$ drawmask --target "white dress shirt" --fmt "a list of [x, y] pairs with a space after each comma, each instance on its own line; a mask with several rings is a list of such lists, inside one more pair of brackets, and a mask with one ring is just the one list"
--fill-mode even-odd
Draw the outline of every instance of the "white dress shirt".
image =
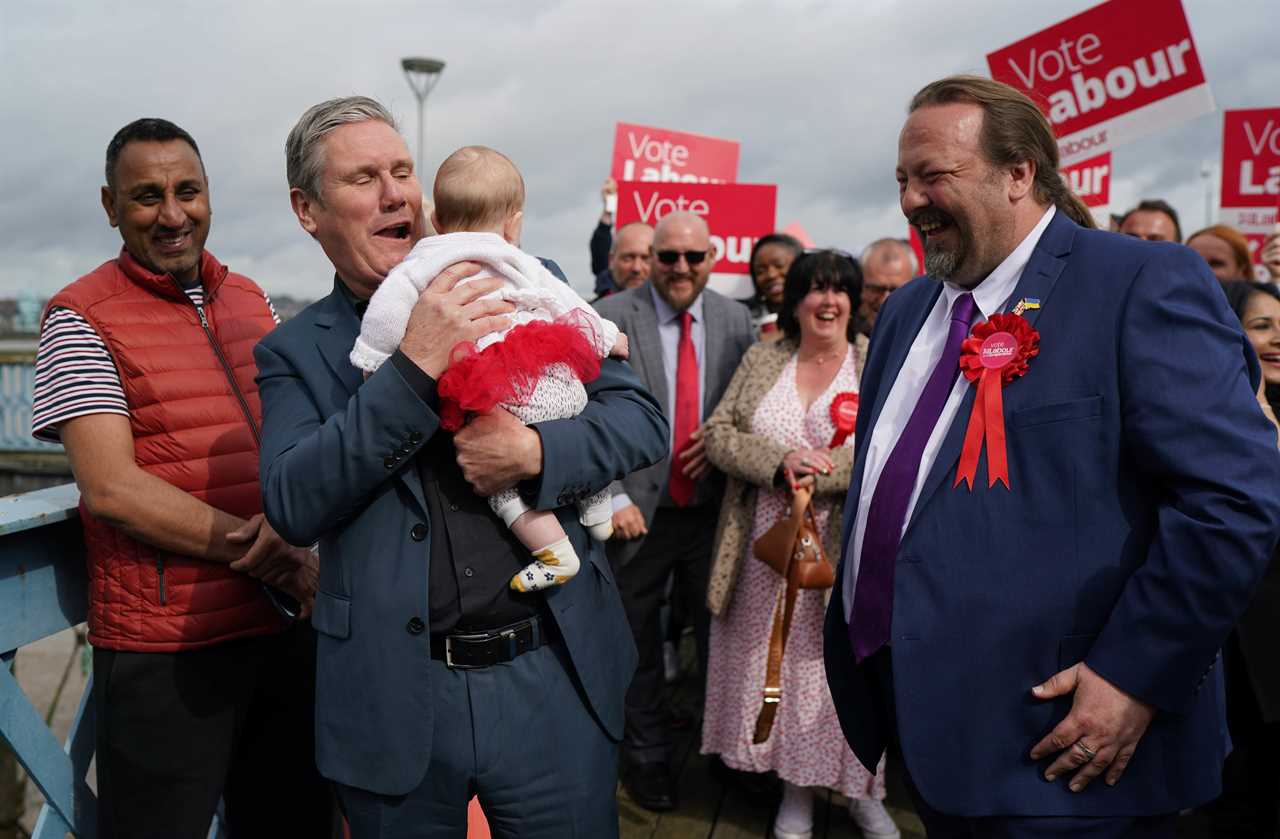
[[[866, 455], [856, 517], [849, 544], [846, 548], [842, 595], [846, 622], [851, 621], [855, 587], [870, 504], [886, 462], [908, 421], [927, 382], [943, 351], [950, 328], [950, 314], [955, 300], [968, 290], [947, 282], [916, 337], [895, 380], [873, 429]], [[1005, 308], [1041, 236], [1055, 213], [1052, 205], [1025, 239], [972, 291], [976, 308], [973, 323], [978, 324]], [[971, 383], [961, 374], [957, 379], [925, 446], [903, 524], [904, 533], [911, 518], [924, 482]]]

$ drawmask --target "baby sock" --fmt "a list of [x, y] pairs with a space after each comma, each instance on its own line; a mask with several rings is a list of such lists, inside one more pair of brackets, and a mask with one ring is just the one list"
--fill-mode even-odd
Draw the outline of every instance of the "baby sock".
[[516, 591], [525, 592], [535, 591], [562, 584], [576, 575], [580, 567], [580, 561], [567, 537], [564, 537], [532, 553], [535, 561], [528, 565], [520, 572], [511, 578], [510, 587]]

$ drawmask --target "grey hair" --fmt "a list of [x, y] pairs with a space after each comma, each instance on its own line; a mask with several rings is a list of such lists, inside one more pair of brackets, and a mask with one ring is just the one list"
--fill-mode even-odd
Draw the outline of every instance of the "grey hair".
[[906, 260], [912, 265], [914, 273], [920, 273], [915, 254], [909, 243], [900, 238], [886, 237], [877, 240], [865, 247], [859, 257], [860, 266], [865, 273], [868, 269], [870, 260], [875, 253], [891, 247], [897, 247], [903, 252]]
[[297, 188], [316, 200], [321, 200], [320, 180], [323, 167], [323, 138], [330, 132], [343, 125], [368, 121], [380, 121], [399, 131], [395, 119], [382, 104], [371, 98], [363, 96], [351, 96], [327, 100], [309, 108], [291, 130], [286, 141], [286, 167], [288, 186]]

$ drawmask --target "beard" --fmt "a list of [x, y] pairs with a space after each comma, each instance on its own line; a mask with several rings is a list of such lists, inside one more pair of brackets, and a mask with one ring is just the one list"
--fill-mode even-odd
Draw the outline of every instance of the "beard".
[[960, 246], [955, 250], [945, 250], [940, 244], [932, 244], [926, 240], [924, 245], [925, 261], [925, 270], [928, 275], [940, 280], [950, 280], [962, 263], [967, 252], [966, 243], [962, 241]]

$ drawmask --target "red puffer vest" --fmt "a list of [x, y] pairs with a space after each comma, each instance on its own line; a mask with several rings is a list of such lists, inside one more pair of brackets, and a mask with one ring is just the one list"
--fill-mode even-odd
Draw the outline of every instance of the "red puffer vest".
[[[139, 467], [220, 510], [246, 519], [262, 510], [258, 479], [258, 432], [261, 416], [251, 349], [275, 324], [262, 292], [250, 279], [230, 272], [206, 251], [202, 255], [201, 274], [205, 290], [204, 327], [197, 309], [172, 277], [149, 272], [122, 249], [120, 256], [73, 283], [50, 300], [49, 307], [66, 307], [82, 315], [104, 340], [115, 361], [130, 411], [136, 461]], [[80, 511], [84, 529], [90, 582], [89, 639], [93, 645], [116, 650], [170, 652], [200, 648], [232, 639], [279, 631], [284, 626], [256, 581], [221, 564], [173, 554], [138, 541], [91, 516], [82, 501]]]

